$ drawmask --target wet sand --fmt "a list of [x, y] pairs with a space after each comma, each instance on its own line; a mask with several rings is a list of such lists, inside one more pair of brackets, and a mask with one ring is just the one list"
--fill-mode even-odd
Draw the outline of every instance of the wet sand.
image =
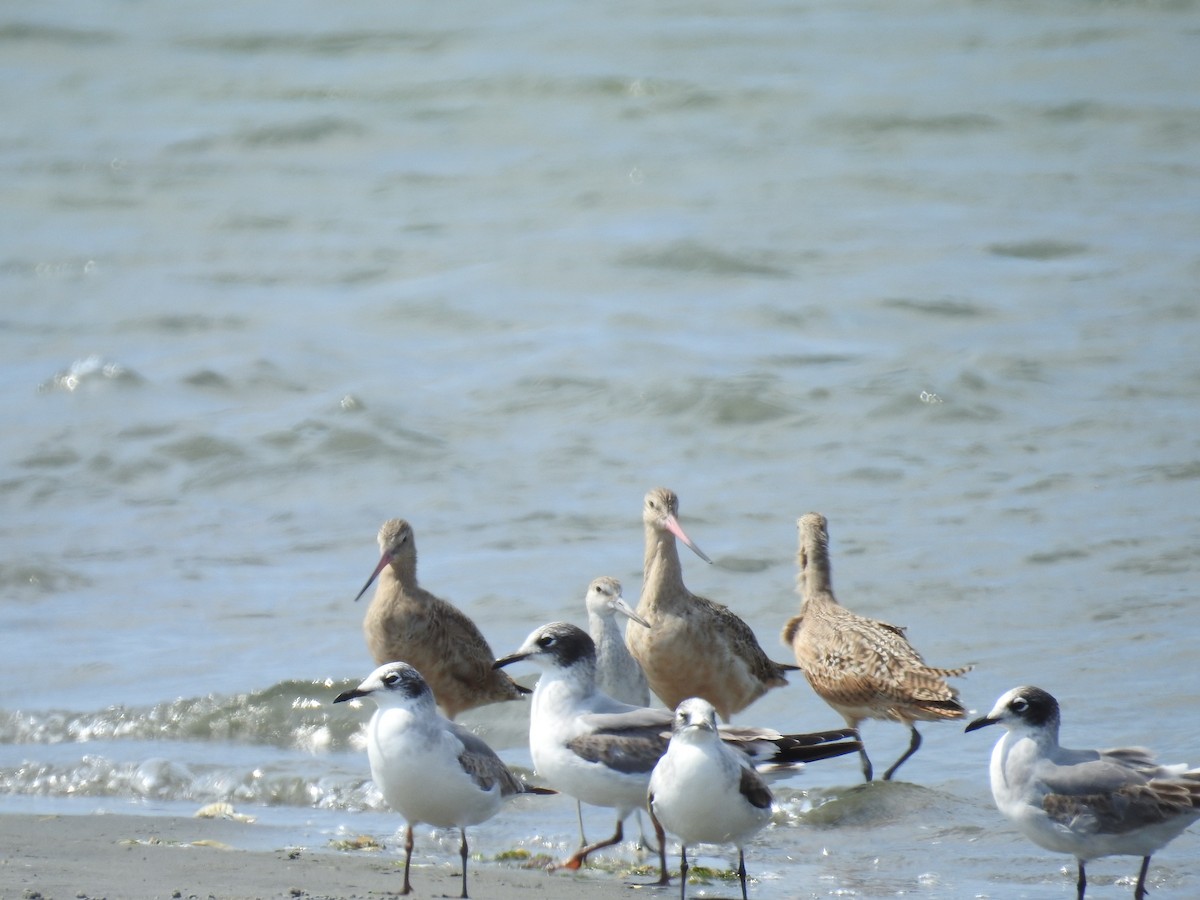
[[[0, 898], [27, 900], [190, 898], [245, 900], [252, 898], [375, 898], [398, 895], [402, 882], [402, 853], [279, 846], [276, 850], [248, 849], [265, 847], [263, 826], [222, 819], [176, 818], [103, 814], [72, 816], [0, 815]], [[473, 900], [570, 897], [574, 900], [621, 896], [632, 882], [607, 872], [553, 872], [471, 859], [468, 889]], [[459, 897], [461, 886], [457, 856], [438, 865], [413, 865], [413, 897]]]

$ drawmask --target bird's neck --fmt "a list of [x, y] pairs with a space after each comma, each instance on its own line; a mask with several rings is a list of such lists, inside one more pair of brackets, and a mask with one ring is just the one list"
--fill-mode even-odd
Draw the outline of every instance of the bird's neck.
[[381, 584], [389, 582], [399, 587], [406, 594], [416, 594], [418, 587], [415, 557], [397, 557], [380, 573], [380, 580]]
[[599, 652], [600, 647], [609, 643], [615, 637], [618, 641], [622, 640], [621, 633], [613, 617], [608, 617], [594, 613], [589, 613], [588, 631]]
[[675, 537], [665, 532], [648, 526], [646, 530], [642, 597], [644, 603], [647, 597], [656, 600], [675, 591], [683, 585], [681, 564]]
[[558, 715], [573, 711], [577, 707], [595, 691], [595, 662], [579, 661], [573, 665], [569, 671], [557, 668], [544, 670], [536, 683], [532, 699], [532, 714], [536, 716], [540, 714]]
[[814, 602], [837, 603], [832, 588], [831, 568], [829, 559], [828, 548], [824, 543], [817, 541], [809, 543], [804, 549], [798, 580], [801, 595], [806, 602]]
[[395, 739], [396, 735], [408, 732], [419, 727], [420, 721], [413, 711], [403, 706], [386, 704], [380, 706], [371, 719], [369, 727], [371, 733], [379, 740], [385, 742]]
[[1031, 779], [1036, 777], [1038, 759], [1043, 753], [1040, 743], [1033, 735], [1026, 733], [1016, 733], [1009, 731], [1000, 738], [994, 748], [990, 764], [990, 778], [994, 799], [1002, 809], [1013, 804], [1019, 804]]

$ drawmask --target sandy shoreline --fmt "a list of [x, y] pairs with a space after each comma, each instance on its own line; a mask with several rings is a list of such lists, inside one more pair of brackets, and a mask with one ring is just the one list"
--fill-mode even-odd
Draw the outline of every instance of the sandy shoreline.
[[[4, 815], [0, 815], [0, 900], [39, 900], [177, 898], [216, 898], [220, 900], [249, 900], [253, 898], [377, 898], [399, 894], [402, 868], [393, 852], [341, 851], [325, 848], [240, 849], [248, 845], [263, 847], [262, 826], [228, 820], [120, 815]], [[548, 872], [471, 859], [468, 887], [473, 900], [534, 896], [583, 900], [619, 895], [630, 882], [606, 872]], [[413, 897], [459, 897], [460, 873], [456, 856], [442, 864], [413, 867]]]

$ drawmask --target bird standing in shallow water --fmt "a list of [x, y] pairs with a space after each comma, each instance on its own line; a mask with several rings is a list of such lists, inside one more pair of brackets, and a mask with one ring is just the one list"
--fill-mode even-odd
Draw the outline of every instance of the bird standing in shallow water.
[[681, 838], [681, 900], [685, 900], [688, 870], [687, 847], [689, 843], [734, 843], [739, 853], [738, 871], [743, 900], [748, 899], [743, 845], [770, 821], [773, 801], [771, 792], [745, 756], [724, 743], [718, 731], [715, 709], [705, 700], [692, 698], [683, 701], [676, 709], [669, 746], [651, 774], [648, 790], [648, 806], [663, 828]]
[[[650, 773], [666, 749], [673, 716], [668, 710], [624, 705], [597, 690], [595, 682], [595, 645], [587, 633], [570, 623], [556, 622], [536, 628], [517, 651], [496, 661], [497, 668], [526, 659], [543, 669], [531, 700], [530, 749], [536, 773], [554, 788], [588, 804], [618, 809], [618, 823], [614, 837], [580, 849], [562, 866], [577, 869], [591, 852], [623, 840], [623, 822], [633, 810], [645, 807]], [[768, 778], [796, 772], [801, 764], [857, 751], [861, 745], [852, 729], [786, 736], [773, 729], [721, 725], [721, 739], [749, 759]], [[656, 826], [660, 859], [660, 884], [668, 883], [663, 836]]]
[[1160, 766], [1144, 747], [1097, 750], [1070, 749], [1059, 746], [1060, 709], [1055, 697], [1037, 687], [1016, 687], [1001, 696], [989, 714], [973, 721], [965, 728], [967, 732], [998, 723], [1007, 731], [993, 748], [990, 765], [991, 790], [997, 807], [1029, 839], [1048, 850], [1074, 855], [1078, 864], [1077, 900], [1084, 899], [1086, 885], [1085, 862], [1106, 855], [1131, 855], [1143, 857], [1134, 893], [1135, 900], [1147, 897], [1145, 884], [1151, 856], [1200, 818], [1200, 768], [1188, 769], [1186, 765]]
[[[618, 614], [633, 623], [626, 627], [649, 627], [624, 600], [620, 580], [610, 576], [601, 576], [591, 581], [585, 595], [585, 605], [588, 616], [588, 631], [595, 645], [596, 657], [596, 685], [599, 691], [622, 703], [643, 707], [650, 704], [650, 693], [645, 676], [636, 660], [629, 653], [622, 631], [617, 622]], [[582, 848], [588, 845], [583, 823], [582, 802], [577, 800], [577, 814]], [[635, 811], [643, 845], [649, 845], [639, 811]]]
[[643, 589], [636, 613], [651, 626], [647, 629], [626, 629], [627, 646], [644, 671], [652, 691], [672, 709], [685, 699], [699, 696], [709, 701], [725, 721], [771, 689], [787, 685], [786, 672], [796, 667], [771, 661], [757, 641], [750, 627], [727, 607], [691, 593], [683, 583], [676, 538], [707, 562], [712, 561], [691, 541], [678, 522], [678, 497], [667, 488], [655, 488], [645, 495], [643, 509], [645, 540]]
[[601, 576], [590, 583], [585, 598], [590, 634], [596, 647], [596, 679], [599, 690], [620, 702], [636, 706], [648, 706], [650, 701], [649, 687], [640, 666], [628, 651], [624, 637], [616, 619], [617, 615], [627, 618], [633, 624], [627, 627], [651, 627], [623, 599], [621, 582], [611, 576]]
[[367, 747], [372, 777], [388, 804], [405, 818], [407, 824], [403, 894], [411, 893], [410, 874], [414, 826], [421, 823], [458, 829], [461, 837], [462, 898], [467, 898], [467, 870], [468, 846], [464, 828], [486, 821], [498, 811], [504, 799], [519, 793], [554, 793], [544, 789], [525, 787], [484, 741], [437, 713], [430, 688], [415, 667], [403, 662], [392, 662], [379, 667], [357, 687], [337, 695], [335, 704], [368, 696], [379, 706], [367, 726]]
[[363, 622], [365, 641], [377, 665], [398, 660], [406, 661], [420, 671], [432, 690], [437, 703], [448, 718], [453, 719], [465, 710], [500, 701], [519, 699], [532, 691], [516, 684], [509, 676], [492, 668], [494, 653], [473, 621], [453, 605], [419, 586], [417, 579], [417, 555], [412, 527], [405, 519], [390, 519], [381, 526], [378, 536], [381, 558], [356, 600], [378, 579], [378, 585]]
[[[797, 663], [815, 692], [854, 728], [867, 718], [897, 721], [907, 726], [911, 734], [909, 749], [884, 773], [883, 780], [890, 780], [900, 765], [916, 752], [922, 740], [914, 722], [962, 718], [967, 710], [957, 701], [958, 691], [945, 682], [946, 677], [963, 675], [974, 667], [938, 668], [927, 666], [919, 653], [909, 643], [902, 628], [852, 613], [838, 603], [832, 591], [827, 522], [820, 513], [809, 513], [799, 518], [798, 580], [802, 599], [800, 613], [787, 622], [782, 633], [783, 642], [792, 646]], [[865, 780], [872, 781], [873, 769], [864, 747], [860, 754]]]

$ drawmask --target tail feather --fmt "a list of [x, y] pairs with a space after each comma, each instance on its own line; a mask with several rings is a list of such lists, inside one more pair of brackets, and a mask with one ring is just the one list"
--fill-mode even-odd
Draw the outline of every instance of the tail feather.
[[[771, 763], [814, 762], [861, 751], [863, 745], [857, 738], [856, 732], [851, 731], [847, 733], [855, 739], [850, 740], [831, 739], [823, 742], [794, 745], [781, 749]], [[841, 733], [838, 738], [847, 737], [846, 733]]]

